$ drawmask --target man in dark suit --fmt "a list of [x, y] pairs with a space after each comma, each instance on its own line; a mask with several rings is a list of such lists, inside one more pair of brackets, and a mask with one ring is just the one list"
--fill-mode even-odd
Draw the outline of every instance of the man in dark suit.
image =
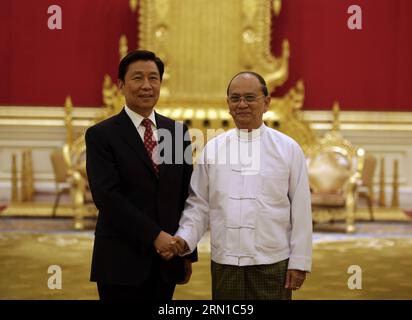
[[[91, 281], [96, 281], [100, 299], [172, 299], [176, 283], [187, 283], [191, 274], [191, 262], [197, 260], [197, 253], [188, 258], [178, 257], [173, 235], [178, 229], [179, 221], [188, 193], [188, 187], [192, 171], [191, 161], [182, 161], [185, 150], [190, 147], [186, 126], [154, 112], [154, 107], [158, 101], [164, 68], [163, 62], [150, 51], [137, 50], [128, 54], [119, 64], [118, 84], [125, 97], [126, 105], [120, 113], [89, 128], [86, 133], [87, 172], [93, 199], [99, 211], [95, 234], [91, 273]], [[161, 132], [170, 134], [171, 138], [162, 151], [181, 161], [159, 163], [160, 156], [158, 150], [162, 141], [158, 141]]]

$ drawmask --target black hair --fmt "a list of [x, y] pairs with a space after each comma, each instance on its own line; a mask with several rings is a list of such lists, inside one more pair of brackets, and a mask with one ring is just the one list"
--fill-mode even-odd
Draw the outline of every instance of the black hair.
[[118, 79], [124, 81], [125, 73], [126, 75], [129, 65], [132, 63], [139, 60], [148, 61], [154, 61], [158, 69], [160, 75], [160, 79], [161, 81], [163, 76], [164, 70], [164, 65], [161, 59], [154, 54], [153, 52], [145, 50], [136, 50], [130, 52], [120, 61], [118, 69]]
[[252, 71], [242, 71], [235, 75], [230, 81], [227, 88], [227, 95], [229, 95], [229, 89], [231, 84], [234, 79], [240, 75], [245, 74], [249, 74], [257, 78], [261, 85], [263, 93], [266, 96], [270, 95], [269, 94], [266, 83], [263, 77], [257, 73]]

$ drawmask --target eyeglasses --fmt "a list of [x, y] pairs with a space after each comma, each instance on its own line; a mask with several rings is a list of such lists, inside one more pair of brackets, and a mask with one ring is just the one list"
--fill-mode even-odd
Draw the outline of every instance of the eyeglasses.
[[233, 95], [234, 96], [229, 96], [229, 98], [228, 98], [231, 103], [236, 104], [240, 103], [241, 99], [242, 100], [246, 103], [252, 103], [256, 101], [258, 99], [266, 95], [254, 96], [256, 95], [247, 95], [243, 96]]

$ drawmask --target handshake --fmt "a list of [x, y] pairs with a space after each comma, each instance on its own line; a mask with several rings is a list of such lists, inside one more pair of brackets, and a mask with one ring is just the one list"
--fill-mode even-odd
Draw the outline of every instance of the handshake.
[[161, 231], [155, 240], [154, 244], [156, 251], [163, 259], [168, 260], [172, 259], [176, 255], [180, 255], [188, 251], [189, 249], [185, 240], [179, 236], [173, 236], [166, 232]]

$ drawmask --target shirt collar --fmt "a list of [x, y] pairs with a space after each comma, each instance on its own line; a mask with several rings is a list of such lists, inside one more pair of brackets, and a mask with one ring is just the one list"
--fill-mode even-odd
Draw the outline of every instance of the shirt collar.
[[262, 121], [262, 125], [259, 128], [250, 130], [249, 132], [247, 129], [240, 129], [236, 128], [236, 133], [238, 138], [243, 141], [252, 141], [261, 137], [261, 135], [265, 132], [266, 128], [266, 126]]
[[[143, 122], [144, 117], [137, 113], [131, 109], [126, 105], [125, 106], [125, 110], [128, 115], [132, 121], [136, 128], [138, 128], [141, 124], [142, 120]], [[148, 119], [150, 119], [155, 127], [157, 127], [154, 109], [149, 116]]]

